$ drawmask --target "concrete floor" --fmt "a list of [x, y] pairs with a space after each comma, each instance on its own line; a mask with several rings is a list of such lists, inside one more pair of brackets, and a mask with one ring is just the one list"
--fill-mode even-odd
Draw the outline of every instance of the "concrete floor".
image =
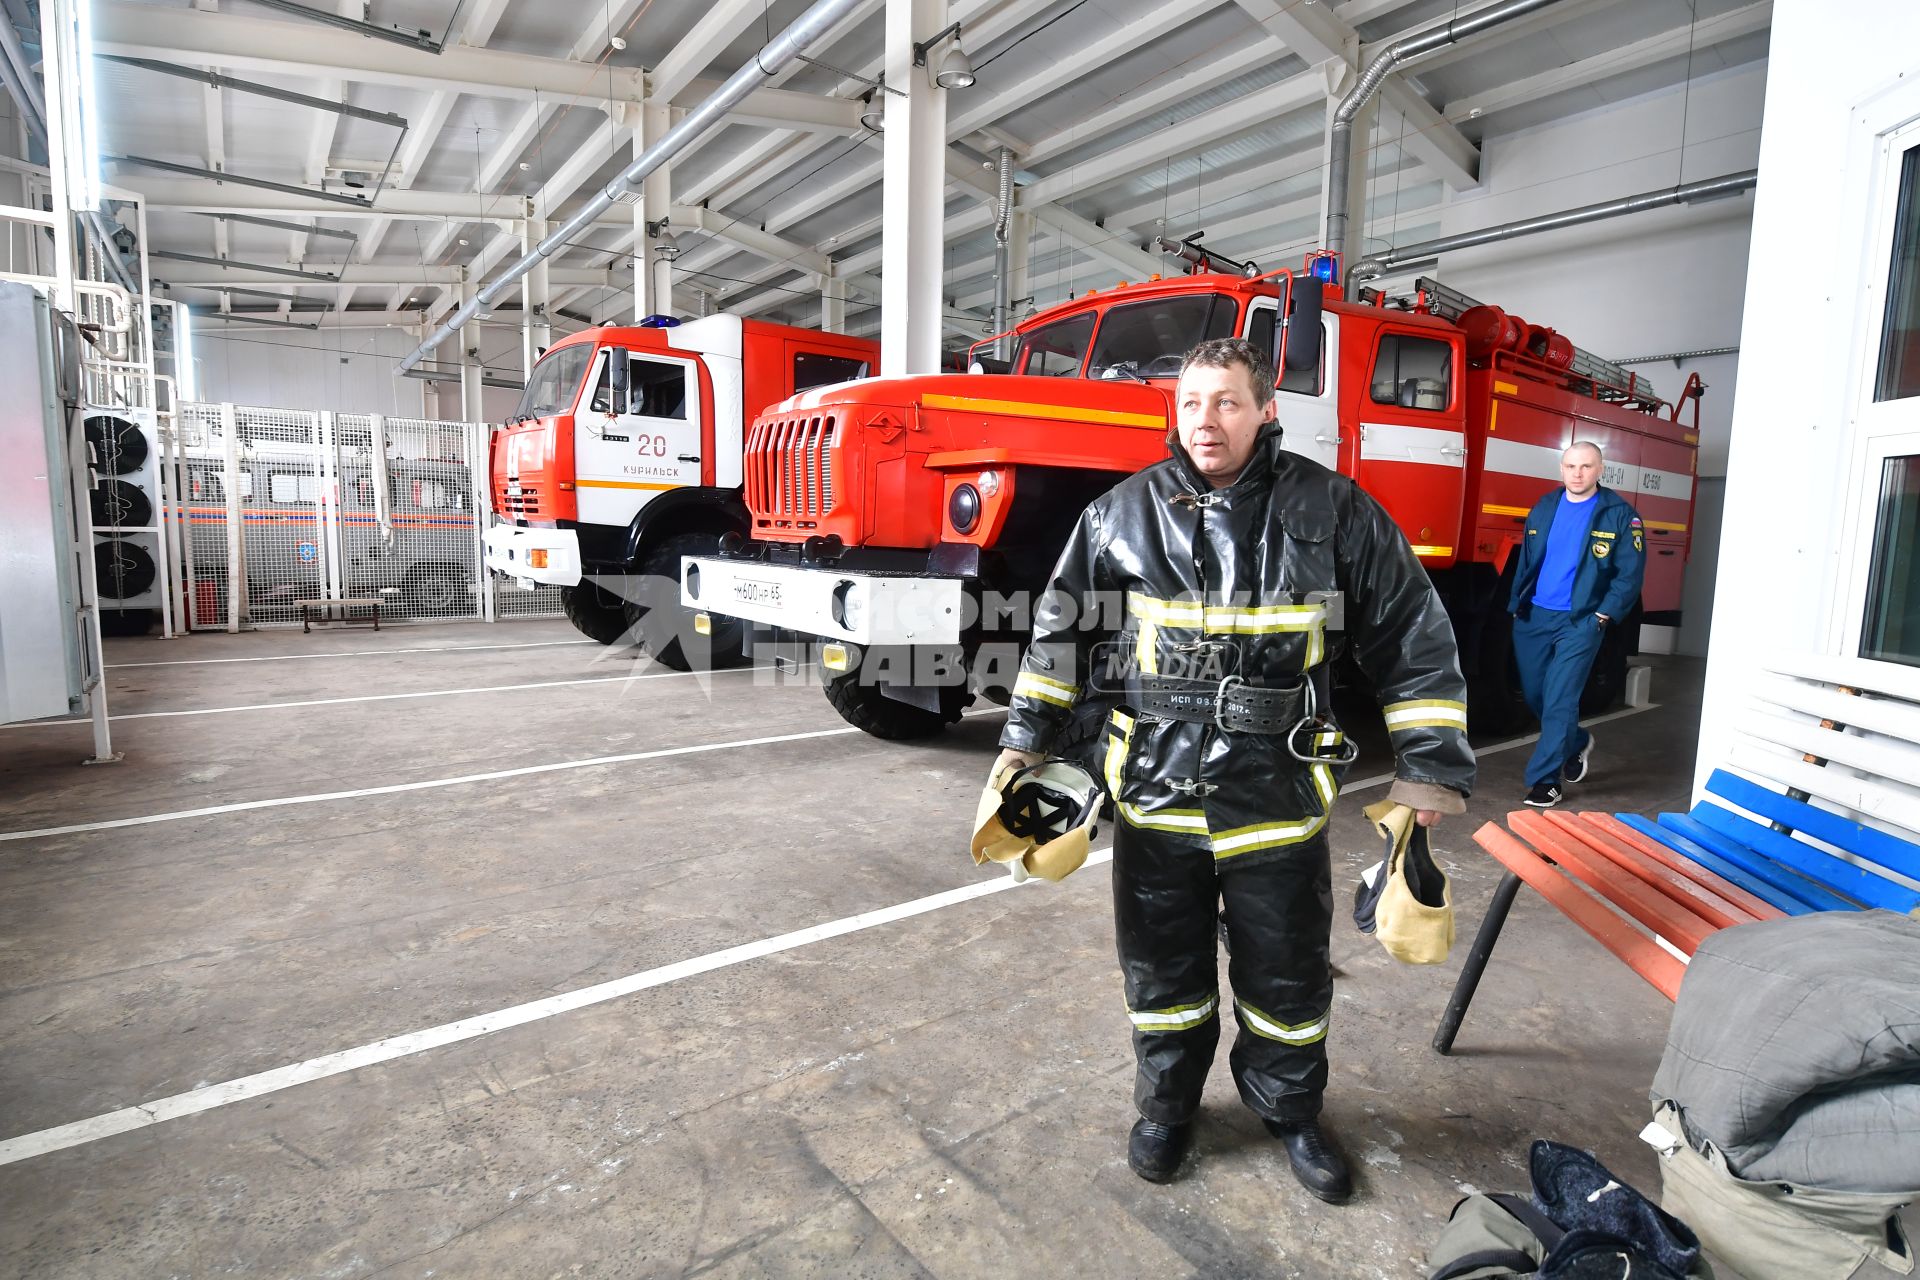
[[[1065, 882], [985, 894], [592, 1004], [238, 1101], [0, 1164], [0, 1273], [25, 1276], [1409, 1276], [1463, 1192], [1524, 1186], [1528, 1142], [1542, 1136], [1585, 1145], [1643, 1190], [1658, 1187], [1653, 1154], [1636, 1140], [1670, 1005], [1534, 896], [1523, 894], [1451, 1060], [1427, 1045], [1459, 964], [1412, 971], [1340, 920], [1330, 1121], [1361, 1176], [1356, 1203], [1331, 1209], [1301, 1191], [1218, 1064], [1193, 1159], [1175, 1185], [1150, 1187], [1125, 1168], [1132, 1070], [1103, 866]], [[889, 745], [843, 729], [816, 688], [774, 686], [765, 673], [665, 676], [640, 657], [580, 643], [563, 622], [118, 641], [109, 655], [118, 765], [83, 769], [84, 726], [0, 728], [0, 834], [175, 814], [164, 821], [0, 840], [0, 1140], [19, 1137], [985, 881], [965, 854], [966, 830], [1001, 720], [982, 714], [930, 746]], [[1608, 727], [1579, 806], [1649, 811], [1685, 805], [1692, 763], [1698, 667], [1664, 659], [1651, 708]], [[1467, 935], [1499, 878], [1470, 832], [1517, 803], [1525, 748], [1485, 754], [1472, 814], [1440, 829]], [[257, 803], [688, 747], [707, 750], [269, 807]], [[1375, 856], [1352, 799], [1335, 818], [1337, 893]], [[1389, 767], [1377, 742], [1352, 778]]]

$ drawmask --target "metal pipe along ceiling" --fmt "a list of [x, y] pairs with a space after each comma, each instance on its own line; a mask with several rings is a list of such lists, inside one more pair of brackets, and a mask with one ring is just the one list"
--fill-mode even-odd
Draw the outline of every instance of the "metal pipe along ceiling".
[[840, 21], [860, 7], [862, 0], [819, 0], [641, 155], [563, 225], [477, 293], [402, 361], [397, 371], [404, 374], [419, 364], [434, 347], [492, 304], [539, 263], [553, 255], [588, 228], [616, 201], [633, 202], [644, 179], [704, 131], [720, 123], [727, 113]]
[[1355, 263], [1348, 273], [1349, 283], [1375, 276], [1408, 262], [1454, 250], [1580, 225], [1670, 205], [1697, 202], [1738, 195], [1757, 185], [1757, 169], [1708, 179], [1503, 224], [1494, 227], [1398, 247], [1386, 253], [1371, 256]]
[[1369, 100], [1378, 92], [1387, 75], [1407, 61], [1547, 7], [1560, 0], [1510, 0], [1395, 42], [1382, 52], [1360, 72], [1354, 84], [1335, 109], [1329, 134], [1326, 221], [1326, 249], [1334, 253], [1343, 253], [1348, 231], [1346, 206], [1352, 163], [1354, 120]]

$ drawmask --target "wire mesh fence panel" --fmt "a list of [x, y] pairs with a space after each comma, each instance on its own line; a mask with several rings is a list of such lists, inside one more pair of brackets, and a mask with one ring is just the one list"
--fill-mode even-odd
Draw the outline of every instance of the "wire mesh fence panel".
[[248, 617], [255, 626], [295, 625], [301, 621], [299, 604], [328, 597], [325, 504], [327, 492], [318, 414], [284, 409], [241, 407], [235, 410], [238, 446], [238, 483], [244, 526], [243, 553]]
[[523, 588], [518, 580], [494, 573], [495, 607], [495, 618], [559, 617], [564, 613], [561, 597], [561, 588], [552, 586], [539, 586], [531, 590]]
[[[474, 619], [483, 614], [473, 462], [468, 457], [466, 424], [340, 414], [335, 420], [340, 449], [343, 590], [350, 596], [378, 596], [398, 620]], [[384, 446], [384, 463], [377, 466], [372, 450]]]
[[183, 472], [181, 505], [186, 525], [183, 538], [186, 563], [183, 575], [189, 627], [193, 630], [223, 629], [228, 625], [230, 588], [227, 493], [234, 483], [227, 466], [222, 405], [186, 402], [180, 406], [175, 420], [180, 436]]

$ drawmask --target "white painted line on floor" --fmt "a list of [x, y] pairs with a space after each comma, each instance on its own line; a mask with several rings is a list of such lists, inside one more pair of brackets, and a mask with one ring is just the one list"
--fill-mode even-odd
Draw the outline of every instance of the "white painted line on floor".
[[[479, 687], [355, 696], [218, 707], [119, 714], [108, 717], [114, 722], [158, 718], [193, 716], [449, 696], [705, 675], [709, 676], [724, 675], [739, 671], [767, 671], [776, 669], [770, 666], [731, 668], [716, 672], [648, 671], [609, 676]], [[91, 724], [89, 719], [63, 719], [24, 722], [0, 725], [0, 731]]]
[[[207, 1086], [80, 1121], [0, 1141], [0, 1166], [248, 1100], [303, 1084], [513, 1028], [739, 964], [920, 915], [1018, 887], [1009, 875], [995, 877], [907, 902], [726, 949], [499, 1011], [397, 1036], [230, 1081]], [[1089, 854], [1087, 867], [1111, 861], [1111, 851], [1104, 849]]]
[[184, 665], [204, 665], [234, 663], [318, 659], [363, 656], [516, 649], [598, 643], [590, 639], [583, 638], [507, 644], [437, 646], [336, 652], [152, 661], [105, 664], [109, 670]]
[[[111, 820], [20, 831], [0, 832], [0, 842], [5, 842], [121, 828], [256, 810], [405, 793], [592, 767], [701, 754], [724, 750], [808, 740], [859, 733], [852, 725], [836, 728], [542, 764], [490, 772], [357, 789], [255, 800]], [[1005, 709], [997, 707], [963, 713], [968, 716], [1004, 714]]]
[[[1482, 747], [1475, 748], [1476, 759], [1533, 744], [1538, 741], [1540, 734], [1536, 733], [1501, 741]], [[1623, 709], [1579, 721], [1582, 726], [1590, 726], [1624, 718], [1660, 708], [1662, 704], [1650, 703], [1641, 707]], [[1342, 793], [1393, 781], [1396, 774], [1386, 773], [1345, 784], [1341, 789]]]

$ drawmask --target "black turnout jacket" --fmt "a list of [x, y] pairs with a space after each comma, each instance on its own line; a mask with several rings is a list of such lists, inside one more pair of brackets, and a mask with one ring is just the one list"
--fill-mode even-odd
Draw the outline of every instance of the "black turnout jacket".
[[1323, 693], [1330, 646], [1343, 641], [1379, 697], [1398, 764], [1393, 798], [1414, 807], [1461, 813], [1476, 772], [1466, 734], [1465, 689], [1449, 619], [1421, 564], [1386, 512], [1352, 480], [1281, 448], [1281, 431], [1270, 425], [1258, 439], [1249, 465], [1231, 486], [1215, 490], [1175, 444], [1172, 457], [1130, 477], [1086, 508], [1037, 607], [1035, 626], [1000, 741], [1004, 747], [1044, 753], [1068, 723], [1077, 698], [1106, 696], [1114, 704], [1102, 757], [1107, 787], [1126, 822], [1207, 849], [1220, 861], [1303, 842], [1323, 829], [1339, 787], [1334, 765], [1298, 762], [1279, 735], [1224, 732], [1219, 726], [1139, 714], [1109, 670], [1116, 658], [1151, 676], [1237, 677], [1255, 685], [1289, 685], [1310, 672]]

